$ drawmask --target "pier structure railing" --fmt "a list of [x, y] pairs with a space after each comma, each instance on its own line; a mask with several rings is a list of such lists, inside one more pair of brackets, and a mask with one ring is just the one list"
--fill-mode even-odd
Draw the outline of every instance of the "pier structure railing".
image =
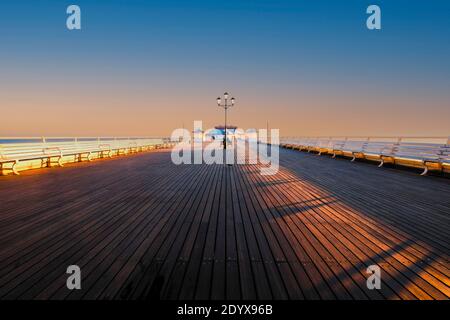
[[352, 162], [357, 159], [361, 159], [379, 162], [379, 167], [381, 167], [386, 163], [424, 169], [421, 175], [425, 175], [429, 170], [445, 172], [450, 172], [450, 136], [422, 137], [424, 136], [369, 136], [365, 137], [347, 136], [335, 136], [333, 137], [285, 137], [280, 139], [280, 146], [286, 148], [310, 152], [314, 152], [319, 155], [328, 154], [334, 158], [340, 156], [350, 158]]
[[20, 171], [38, 168], [55, 166], [62, 166], [66, 163], [86, 161], [90, 161], [102, 158], [110, 158], [115, 156], [124, 155], [145, 151], [157, 148], [162, 148], [171, 147], [173, 143], [167, 137], [0, 137], [0, 172], [2, 175], [10, 173], [19, 174]]

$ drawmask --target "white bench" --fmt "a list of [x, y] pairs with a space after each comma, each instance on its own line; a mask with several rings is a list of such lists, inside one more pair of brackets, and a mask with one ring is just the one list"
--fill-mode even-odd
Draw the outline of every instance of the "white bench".
[[422, 168], [425, 170], [421, 173], [424, 175], [430, 170], [437, 170], [442, 171], [447, 156], [448, 159], [448, 145], [441, 145], [426, 143], [420, 143], [400, 142], [399, 144], [394, 146], [393, 150], [389, 156], [393, 161], [396, 164]]
[[62, 157], [61, 149], [53, 147], [50, 147], [43, 143], [25, 143], [23, 144], [15, 144], [3, 146], [0, 147], [0, 164], [2, 169], [5, 164], [10, 163], [12, 164], [11, 170], [16, 174], [19, 174], [17, 170], [17, 166], [20, 161], [39, 160], [44, 161], [51, 162], [52, 158], [57, 158], [58, 163]]
[[[422, 175], [424, 175], [430, 170], [450, 172], [450, 138], [416, 138], [418, 142], [412, 141], [415, 139], [406, 137], [378, 138], [371, 137], [363, 138], [291, 138], [285, 141], [281, 138], [280, 146], [300, 150], [315, 151], [319, 154], [326, 153], [332, 154], [333, 158], [339, 155], [351, 158], [354, 162], [357, 158], [368, 160], [379, 161], [379, 167], [381, 167], [386, 163], [419, 168], [423, 169]], [[433, 142], [438, 139], [443, 142], [439, 143]], [[429, 143], [427, 140], [434, 141]]]
[[[73, 160], [65, 162], [79, 162], [84, 160], [91, 161], [93, 157], [100, 158], [116, 156], [124, 154], [140, 152], [159, 147], [167, 147], [173, 145], [165, 139], [137, 139], [133, 140], [127, 139], [101, 140], [100, 138], [93, 140], [79, 140], [75, 139], [71, 141], [56, 141], [50, 142], [46, 141], [40, 142], [8, 143], [0, 144], [0, 173], [11, 170], [14, 174], [19, 175], [18, 167], [21, 163], [40, 160], [40, 167], [49, 167], [55, 164], [59, 166], [63, 166], [63, 160], [73, 156]], [[11, 167], [6, 166], [11, 165]]]

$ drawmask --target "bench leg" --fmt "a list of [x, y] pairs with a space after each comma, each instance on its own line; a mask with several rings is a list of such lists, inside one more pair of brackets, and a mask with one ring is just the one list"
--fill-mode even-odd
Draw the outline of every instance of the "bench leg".
[[16, 166], [17, 166], [19, 162], [20, 161], [16, 160], [13, 165], [12, 168], [13, 173], [16, 175], [20, 175], [20, 174], [17, 169]]
[[62, 167], [64, 166], [62, 162], [62, 156], [58, 157], [58, 164], [61, 168]]
[[86, 160], [88, 161], [92, 161], [92, 152], [89, 152], [87, 155]]
[[[78, 162], [83, 162], [83, 153], [80, 153], [78, 156]], [[86, 158], [87, 161], [89, 156], [89, 154]]]
[[426, 175], [428, 172], [428, 168], [425, 164], [424, 169], [424, 170], [420, 175], [422, 176]]
[[353, 157], [351, 160], [351, 162], [354, 162], [356, 160], [356, 156], [354, 154], [352, 155]]
[[384, 160], [382, 159], [381, 158], [380, 163], [378, 166], [380, 169], [384, 164]]

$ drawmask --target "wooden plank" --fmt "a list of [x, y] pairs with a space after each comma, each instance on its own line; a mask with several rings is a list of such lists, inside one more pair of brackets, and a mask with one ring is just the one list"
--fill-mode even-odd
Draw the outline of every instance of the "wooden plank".
[[[274, 176], [263, 176], [258, 173], [262, 165], [172, 165], [168, 149], [128, 157], [25, 173], [19, 177], [0, 177], [0, 298], [39, 299], [179, 299], [408, 299], [449, 299], [449, 246], [447, 231], [450, 226], [450, 203], [446, 197], [450, 191], [448, 180], [434, 177], [418, 177], [415, 173], [386, 168], [380, 169], [365, 163], [355, 163], [289, 150], [280, 150], [280, 171]], [[69, 264], [79, 264], [82, 270], [82, 291], [69, 291], [65, 285], [66, 278], [65, 269]], [[382, 269], [382, 290], [368, 290], [365, 284], [367, 265], [376, 264]]]
[[[107, 252], [102, 245], [102, 237], [95, 236], [97, 237], [87, 237], [86, 241], [92, 239], [92, 241], [87, 243], [92, 243], [96, 245], [95, 247], [103, 253]], [[129, 207], [127, 210], [123, 210], [123, 206], [130, 206], [130, 202], [122, 199], [123, 204], [122, 207], [119, 206], [115, 208], [122, 216], [126, 213], [129, 213], [131, 211]], [[110, 239], [120, 233], [121, 227], [113, 230], [117, 230], [117, 234], [111, 232], [111, 230], [106, 230], [105, 235]], [[75, 247], [75, 249], [71, 250], [64, 250], [64, 254], [63, 257], [68, 257], [74, 252], [77, 252], [72, 250], [78, 250], [79, 252], [79, 248]], [[84, 260], [88, 259], [91, 256], [96, 256], [96, 251], [89, 251], [89, 255], [83, 254], [81, 255]], [[116, 216], [113, 211], [105, 210], [105, 208], [101, 208], [100, 212], [108, 213], [109, 217], [113, 216], [114, 217]], [[132, 189], [132, 193], [137, 192], [138, 194], [144, 190], [149, 185], [144, 186], [142, 190], [136, 189]], [[55, 259], [50, 260], [52, 264], [56, 263], [60, 260], [53, 258]], [[65, 267], [61, 268], [57, 274], [61, 274], [61, 270], [65, 270]], [[65, 280], [59, 283], [64, 285], [65, 288]], [[52, 275], [52, 273], [49, 273], [45, 276], [48, 277]], [[115, 219], [109, 221], [110, 224]], [[76, 256], [71, 258], [76, 260]], [[68, 264], [66, 263], [62, 265], [68, 266]], [[137, 210], [137, 214], [141, 211]], [[148, 183], [151, 184], [151, 181]], [[133, 209], [133, 206], [130, 208]], [[44, 267], [47, 268], [52, 268], [48, 267]], [[64, 290], [67, 292], [67, 289]]]
[[[158, 211], [161, 218], [146, 235], [145, 239], [140, 243], [138, 249], [134, 252], [132, 257], [127, 261], [127, 265], [122, 268], [119, 273], [107, 287], [106, 292], [112, 297], [121, 295], [121, 291], [124, 286], [129, 286], [132, 296], [138, 298], [146, 298], [150, 291], [155, 288], [153, 285], [154, 281], [159, 281], [158, 289], [162, 289], [162, 286], [167, 279], [167, 275], [156, 272], [148, 273], [145, 269], [160, 270], [153, 265], [156, 264], [160, 268], [164, 265], [167, 252], [172, 242], [173, 237], [177, 235], [177, 229], [172, 229], [181, 227], [185, 215], [182, 214], [184, 208], [189, 202], [191, 198], [190, 192], [193, 191], [192, 187], [199, 183], [207, 172], [206, 168], [198, 167], [194, 169], [194, 176], [185, 181], [180, 180], [173, 193], [178, 196], [172, 201], [164, 202]], [[128, 285], [119, 284], [127, 278]]]
[[221, 167], [217, 166], [214, 169], [214, 178], [210, 187], [209, 192], [204, 204], [203, 211], [204, 213], [201, 219], [199, 227], [190, 258], [186, 267], [185, 275], [183, 281], [180, 285], [179, 290], [179, 299], [193, 299], [195, 295], [195, 291], [200, 274], [200, 270], [203, 260], [202, 258], [206, 242], [207, 232], [210, 224], [213, 219], [211, 217], [213, 204], [215, 200], [217, 189], [218, 191], [218, 175]]

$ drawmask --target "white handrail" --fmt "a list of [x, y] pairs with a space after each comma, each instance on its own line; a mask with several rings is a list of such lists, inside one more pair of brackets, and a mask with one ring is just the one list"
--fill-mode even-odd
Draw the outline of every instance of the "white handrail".
[[358, 136], [345, 135], [329, 136], [325, 135], [323, 136], [285, 136], [281, 137], [282, 139], [293, 138], [311, 139], [312, 138], [326, 138], [330, 139], [339, 138], [346, 138], [353, 139], [357, 138], [360, 139], [364, 138], [364, 139], [368, 138], [372, 139], [373, 138], [378, 138], [389, 139], [387, 138], [396, 139], [400, 139], [398, 138], [405, 139], [449, 139], [450, 137], [450, 136], [392, 136], [367, 136], [362, 135]]
[[450, 136], [318, 136], [312, 137], [300, 136], [292, 137], [280, 137], [280, 143], [285, 143], [289, 141], [302, 141], [303, 143], [308, 142], [314, 141], [317, 143], [320, 141], [325, 141], [325, 139], [330, 143], [343, 140], [349, 143], [354, 142], [361, 142], [366, 141], [371, 143], [376, 142], [382, 142], [405, 143], [425, 143], [429, 144], [450, 145]]
[[36, 143], [59, 142], [81, 142], [96, 141], [101, 142], [110, 141], [141, 140], [148, 140], [159, 139], [165, 141], [170, 141], [170, 137], [165, 137], [157, 136], [153, 137], [135, 136], [126, 137], [120, 136], [116, 137], [110, 136], [100, 136], [96, 137], [86, 136], [75, 137], [63, 136], [50, 136], [46, 137], [26, 136], [19, 137], [15, 136], [1, 137], [0, 135], [0, 145], [27, 143]]

